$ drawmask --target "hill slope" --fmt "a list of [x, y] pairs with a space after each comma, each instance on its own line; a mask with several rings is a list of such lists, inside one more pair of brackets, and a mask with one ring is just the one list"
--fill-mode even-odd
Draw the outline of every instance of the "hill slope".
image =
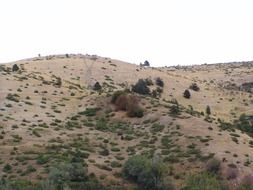
[[[1, 177], [31, 179], [35, 182], [47, 177], [48, 170], [51, 166], [70, 159], [77, 154], [87, 166], [89, 173], [94, 173], [104, 185], [131, 187], [120, 175], [122, 167], [128, 158], [136, 154], [142, 154], [151, 158], [155, 155], [159, 155], [166, 167], [166, 177], [172, 181], [178, 189], [182, 187], [190, 174], [203, 170], [206, 166], [206, 162], [214, 157], [222, 161], [220, 172], [225, 178], [229, 176], [230, 168], [236, 168], [236, 177], [227, 181], [232, 188], [241, 181], [244, 176], [252, 173], [253, 164], [252, 137], [238, 129], [239, 124], [234, 123], [244, 112], [249, 120], [253, 113], [253, 103], [251, 82], [253, 82], [253, 63], [249, 62], [181, 67], [169, 67], [161, 68], [143, 67], [108, 58], [85, 55], [57, 55], [23, 60], [0, 66], [0, 132], [1, 172]], [[126, 112], [118, 110], [110, 101], [114, 91], [128, 89], [140, 79], [151, 79], [154, 84], [148, 87], [154, 91], [158, 87], [162, 89], [160, 97], [136, 94], [144, 111], [144, 116], [140, 118], [131, 118], [127, 116]], [[192, 83], [196, 83], [200, 90], [196, 91], [190, 89], [191, 99], [184, 98], [183, 93]], [[179, 106], [180, 114], [174, 116], [171, 112], [173, 105]], [[161, 78], [164, 83], [163, 88], [156, 85], [157, 76]], [[102, 85], [102, 90], [96, 91], [92, 89], [96, 82]], [[18, 64], [19, 70], [15, 72], [11, 71], [14, 64]], [[207, 115], [205, 111], [208, 104], [211, 109], [211, 114]], [[223, 131], [228, 122], [233, 126]], [[13, 167], [9, 170], [4, 169], [8, 164]]]

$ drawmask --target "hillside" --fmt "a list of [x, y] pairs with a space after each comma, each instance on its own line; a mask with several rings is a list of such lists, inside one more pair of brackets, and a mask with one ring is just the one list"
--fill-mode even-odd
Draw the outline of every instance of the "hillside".
[[[218, 173], [230, 189], [236, 189], [245, 177], [252, 174], [253, 162], [253, 101], [253, 62], [246, 62], [179, 67], [181, 66], [157, 68], [140, 66], [113, 59], [87, 55], [76, 55], [61, 55], [32, 58], [6, 64], [0, 65], [0, 177], [12, 180], [22, 179], [38, 183], [48, 177], [51, 167], [68, 162], [74, 159], [83, 164], [90, 175], [93, 174], [100, 183], [112, 189], [133, 189], [136, 184], [125, 179], [122, 173], [122, 169], [127, 160], [134, 155], [143, 155], [151, 159], [158, 157], [163, 162], [164, 172], [164, 177], [173, 183], [176, 189], [184, 187], [188, 178], [195, 173], [205, 170], [210, 160], [219, 160], [220, 164]], [[125, 111], [120, 109], [111, 102], [113, 94], [119, 90], [132, 89], [132, 85], [136, 84], [139, 79], [147, 79], [154, 84], [148, 86], [153, 93], [146, 95], [130, 92], [143, 110], [143, 117], [129, 117]], [[186, 98], [182, 95], [187, 88], [190, 92], [190, 98]], [[194, 83], [200, 88], [196, 91], [188, 88]], [[97, 81], [102, 86], [98, 91], [93, 88]], [[158, 77], [163, 81], [163, 85], [156, 83]], [[17, 71], [12, 71], [15, 63], [18, 67]], [[210, 107], [210, 114], [206, 113], [206, 106]]]

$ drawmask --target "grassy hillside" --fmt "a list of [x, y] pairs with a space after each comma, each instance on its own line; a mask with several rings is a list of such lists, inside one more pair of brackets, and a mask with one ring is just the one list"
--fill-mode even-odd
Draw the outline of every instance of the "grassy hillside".
[[[85, 55], [58, 55], [28, 59], [6, 64], [0, 65], [0, 176], [3, 180], [3, 187], [9, 183], [20, 181], [25, 188], [27, 180], [33, 184], [47, 184], [46, 189], [62, 189], [66, 188], [81, 189], [76, 183], [84, 183], [85, 189], [102, 189], [102, 185], [109, 189], [134, 189], [138, 184], [144, 189], [178, 189], [192, 185], [198, 173], [202, 178], [216, 180], [218, 186], [206, 189], [222, 189], [220, 183], [225, 184], [231, 189], [236, 189], [241, 184], [250, 181], [253, 186], [251, 175], [253, 167], [252, 163], [253, 159], [253, 93], [253, 62], [247, 62], [181, 67], [166, 67], [162, 68], [144, 67], [108, 58]], [[150, 181], [157, 179], [156, 183], [145, 186], [146, 181], [137, 180], [141, 178]], [[145, 166], [142, 173], [135, 174], [136, 170], [140, 165]], [[51, 182], [59, 181], [59, 177], [63, 181], [54, 187]], [[184, 97], [185, 90], [189, 91], [191, 97]], [[144, 79], [137, 86], [133, 87], [140, 79]], [[148, 93], [142, 87], [150, 89]], [[68, 174], [73, 170], [73, 175]]]

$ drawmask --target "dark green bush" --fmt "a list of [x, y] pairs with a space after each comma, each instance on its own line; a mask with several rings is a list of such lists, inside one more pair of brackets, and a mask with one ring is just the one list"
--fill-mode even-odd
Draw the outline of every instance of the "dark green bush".
[[18, 102], [19, 102], [19, 98], [18, 100], [19, 96], [20, 95], [14, 94], [9, 94], [11, 93], [7, 94], [6, 100], [7, 99], [11, 101]]
[[251, 134], [249, 135], [253, 135], [253, 127], [250, 121], [250, 117], [245, 114], [241, 114], [238, 121], [237, 119], [235, 122], [235, 124], [236, 128], [240, 129], [242, 131]]
[[110, 153], [108, 149], [104, 148], [100, 151], [99, 150], [99, 154], [103, 156], [108, 156]]
[[86, 180], [87, 180], [87, 169], [83, 167], [83, 165], [79, 163], [70, 163], [68, 164], [61, 164], [56, 167], [52, 168], [49, 174], [49, 181], [50, 181], [54, 184], [56, 184], [57, 189], [61, 189], [62, 188], [67, 184], [71, 182], [82, 182]]
[[130, 107], [128, 107], [127, 115], [130, 117], [135, 117], [139, 118], [143, 117], [144, 113], [144, 110], [140, 107], [137, 105], [133, 105]]
[[180, 115], [181, 111], [181, 110], [178, 104], [173, 104], [175, 105], [170, 106], [170, 114], [173, 116]]
[[187, 89], [186, 89], [183, 94], [184, 97], [188, 99], [191, 97], [190, 91]]
[[211, 114], [211, 109], [209, 105], [207, 105], [206, 110], [206, 114], [209, 115]]
[[99, 82], [96, 82], [93, 87], [93, 91], [94, 90], [98, 91], [102, 89], [102, 87]]
[[94, 116], [95, 116], [97, 111], [98, 111], [98, 108], [86, 108], [86, 110], [78, 113], [80, 115], [85, 115], [89, 117]]
[[168, 183], [168, 184], [165, 183], [163, 179], [163, 166], [161, 162], [153, 160], [154, 161], [152, 161], [146, 157], [140, 155], [136, 155], [134, 156], [129, 158], [125, 164], [123, 168], [123, 173], [126, 178], [137, 183], [139, 185], [140, 189], [149, 190], [169, 190], [174, 189], [172, 185]]
[[56, 82], [55, 80], [54, 86], [59, 87], [63, 86], [62, 85], [62, 79], [60, 77], [56, 77]]
[[136, 84], [132, 86], [132, 91], [143, 95], [147, 95], [150, 94], [150, 90], [147, 85], [145, 81], [143, 79], [139, 79], [137, 83]]
[[10, 164], [6, 164], [5, 166], [4, 164], [3, 171], [4, 172], [8, 172], [12, 170], [12, 166]]
[[149, 67], [150, 65], [150, 64], [146, 59], [145, 61], [142, 65], [142, 63], [140, 63], [140, 66], [145, 66]]
[[165, 126], [157, 123], [155, 123], [151, 126], [151, 130], [150, 128], [151, 132], [153, 132], [154, 133], [164, 131], [162, 130], [166, 127]]
[[149, 160], [145, 157], [140, 155], [136, 155], [128, 159], [124, 166], [123, 170], [123, 174], [124, 174], [126, 178], [136, 182], [140, 181], [140, 178], [143, 171], [145, 171], [150, 168], [150, 164], [151, 164]]
[[161, 86], [159, 87], [164, 87], [164, 83], [162, 79], [159, 77], [157, 78], [156, 79], [156, 85]]
[[17, 64], [14, 64], [12, 68], [13, 73], [14, 72], [19, 70], [19, 68]]
[[49, 156], [43, 155], [39, 155], [37, 158], [37, 164], [38, 164], [42, 165], [47, 163], [49, 160]]

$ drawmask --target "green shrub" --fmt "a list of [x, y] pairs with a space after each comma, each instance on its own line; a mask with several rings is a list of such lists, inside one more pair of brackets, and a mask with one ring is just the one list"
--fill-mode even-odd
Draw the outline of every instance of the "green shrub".
[[150, 128], [151, 132], [155, 133], [163, 131], [163, 130], [165, 127], [166, 126], [156, 123], [155, 123], [151, 126], [151, 130]]
[[141, 174], [142, 174], [142, 172], [147, 170], [150, 166], [150, 161], [145, 157], [140, 155], [136, 155], [128, 159], [124, 166], [123, 171], [123, 173], [127, 179], [134, 180], [132, 181], [138, 182]]
[[186, 89], [183, 94], [184, 97], [188, 99], [191, 97], [190, 91], [187, 89]]
[[102, 89], [102, 87], [99, 82], [96, 82], [93, 87], [93, 91], [94, 90], [98, 91]]
[[166, 184], [163, 179], [163, 167], [162, 163], [155, 159], [152, 161], [146, 157], [140, 155], [136, 155], [134, 156], [129, 158], [124, 165], [123, 170], [123, 174], [127, 179], [137, 183], [140, 187], [141, 189], [148, 190], [169, 190], [174, 189], [172, 185], [168, 183]]
[[170, 106], [170, 114], [173, 116], [180, 115], [181, 111], [181, 110], [178, 104], [173, 104], [175, 105]]
[[159, 77], [157, 78], [156, 79], [156, 85], [161, 86], [159, 87], [164, 87], [164, 83], [162, 79]]
[[119, 152], [120, 150], [120, 149], [116, 147], [112, 147], [111, 150], [111, 151], [115, 152]]
[[119, 162], [115, 161], [112, 161], [111, 164], [112, 169], [113, 168], [117, 168], [122, 166]]
[[108, 130], [108, 126], [106, 120], [103, 118], [100, 119], [96, 121], [96, 127], [95, 125], [96, 130], [104, 131]]
[[7, 99], [11, 101], [18, 102], [19, 102], [19, 98], [18, 100], [19, 96], [20, 95], [14, 94], [9, 94], [11, 93], [7, 94], [6, 100]]
[[10, 164], [6, 164], [5, 166], [4, 164], [3, 171], [4, 172], [10, 172], [12, 170], [12, 166]]
[[149, 67], [150, 65], [149, 61], [145, 60], [143, 65], [141, 66], [145, 66]]
[[111, 104], [112, 102], [114, 104], [118, 98], [118, 97], [122, 95], [126, 95], [128, 93], [126, 91], [118, 90], [120, 91], [115, 91], [112, 96], [111, 100]]
[[61, 87], [62, 85], [62, 79], [60, 77], [56, 77], [56, 82], [53, 84], [57, 87]]
[[140, 107], [137, 105], [132, 105], [132, 106], [128, 108], [127, 113], [128, 116], [131, 117], [136, 117], [140, 118], [143, 117], [144, 113], [144, 110]]
[[26, 175], [36, 171], [36, 170], [32, 165], [28, 165], [25, 171], [24, 170], [24, 174], [23, 172], [22, 175]]
[[253, 127], [250, 121], [250, 117], [245, 114], [241, 114], [238, 121], [237, 119], [235, 122], [235, 124], [236, 128], [240, 129], [242, 131], [250, 134], [253, 135]]
[[218, 159], [214, 158], [211, 159], [207, 162], [206, 169], [208, 172], [216, 174], [219, 172], [221, 163], [220, 162]]
[[99, 151], [99, 154], [103, 156], [108, 156], [110, 153], [108, 149], [104, 148], [103, 149], [102, 151]]
[[97, 111], [98, 111], [98, 108], [86, 108], [86, 110], [78, 113], [80, 115], [84, 115], [90, 117], [95, 116]]
[[37, 164], [38, 164], [42, 165], [47, 163], [49, 160], [49, 156], [43, 155], [39, 155], [37, 158]]
[[218, 180], [216, 176], [206, 172], [204, 172], [190, 176], [186, 183], [186, 186], [181, 190], [227, 190], [228, 188]]
[[12, 68], [12, 71], [15, 72], [19, 70], [19, 68], [17, 64], [14, 64]]
[[211, 109], [209, 105], [207, 105], [206, 108], [206, 114], [209, 115], [211, 114]]
[[70, 182], [82, 182], [86, 180], [87, 180], [87, 169], [83, 167], [83, 165], [79, 163], [70, 163], [68, 164], [61, 164], [56, 167], [52, 168], [49, 174], [49, 181], [53, 182], [58, 188], [56, 189], [62, 189], [60, 188], [65, 186], [63, 185]]
[[200, 89], [196, 83], [192, 83], [189, 88], [192, 90], [197, 91], [201, 90]]
[[150, 90], [147, 85], [145, 81], [143, 79], [139, 79], [137, 83], [136, 84], [132, 86], [132, 91], [143, 95], [147, 95], [150, 94]]

